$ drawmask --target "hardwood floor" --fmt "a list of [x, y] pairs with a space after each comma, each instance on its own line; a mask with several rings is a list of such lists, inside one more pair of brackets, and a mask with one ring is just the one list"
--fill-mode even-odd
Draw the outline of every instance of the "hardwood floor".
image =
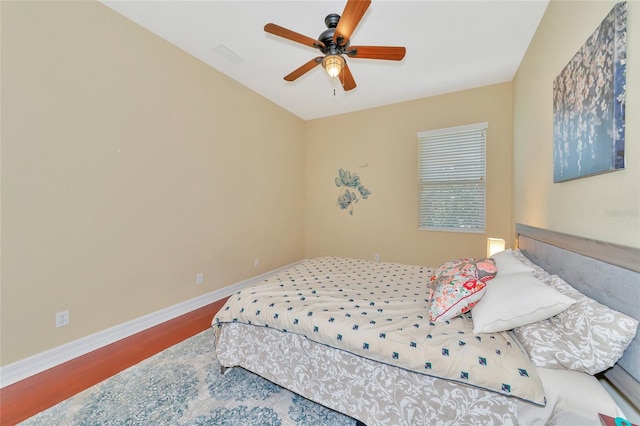
[[99, 349], [11, 385], [0, 389], [0, 425], [14, 425], [100, 382], [137, 363], [210, 327], [212, 318], [227, 300], [226, 298], [218, 301]]

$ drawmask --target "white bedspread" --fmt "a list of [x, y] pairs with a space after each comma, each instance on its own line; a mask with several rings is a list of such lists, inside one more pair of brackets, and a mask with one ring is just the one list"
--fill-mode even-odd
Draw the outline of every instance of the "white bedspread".
[[518, 345], [507, 333], [472, 334], [473, 325], [469, 314], [444, 323], [430, 323], [428, 318], [431, 290], [428, 286], [431, 269], [423, 267], [346, 258], [325, 257], [305, 261], [231, 297], [214, 319], [214, 325], [233, 322], [263, 326], [302, 335], [313, 341], [341, 349], [370, 359], [416, 372], [478, 387], [544, 405], [544, 390], [536, 371]]

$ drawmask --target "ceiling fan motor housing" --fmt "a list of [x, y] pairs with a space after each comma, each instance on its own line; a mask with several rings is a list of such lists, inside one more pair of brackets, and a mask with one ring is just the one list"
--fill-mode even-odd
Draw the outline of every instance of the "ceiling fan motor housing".
[[324, 21], [327, 28], [336, 28], [338, 23], [340, 19], [340, 15], [333, 13], [326, 16]]
[[349, 45], [349, 42], [341, 46], [342, 41], [342, 37], [338, 37], [338, 43], [335, 42], [333, 38], [336, 28], [340, 19], [340, 15], [336, 14], [328, 14], [324, 20], [327, 30], [323, 31], [317, 39], [324, 44], [324, 47], [318, 46], [319, 50], [324, 54], [335, 55], [344, 54], [346, 53], [346, 49]]

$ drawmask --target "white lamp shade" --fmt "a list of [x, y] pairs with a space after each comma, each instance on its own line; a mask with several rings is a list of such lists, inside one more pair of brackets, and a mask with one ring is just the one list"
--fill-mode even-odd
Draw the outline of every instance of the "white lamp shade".
[[496, 253], [500, 252], [505, 250], [505, 241], [504, 239], [496, 238], [487, 238], [487, 257], [489, 257]]

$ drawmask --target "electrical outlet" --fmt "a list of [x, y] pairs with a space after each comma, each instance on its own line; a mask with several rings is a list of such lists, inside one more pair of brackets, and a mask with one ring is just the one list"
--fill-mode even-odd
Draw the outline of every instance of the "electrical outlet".
[[379, 262], [380, 260], [380, 255], [377, 253], [375, 253], [374, 256], [374, 261]]
[[57, 328], [65, 326], [69, 324], [69, 312], [70, 311], [66, 310], [65, 311], [59, 312], [55, 314], [55, 324]]
[[254, 261], [254, 266], [255, 268], [259, 267], [260, 262], [259, 259], [260, 258], [255, 258]]
[[196, 284], [202, 284], [204, 280], [204, 278], [203, 273], [198, 273], [196, 276]]

